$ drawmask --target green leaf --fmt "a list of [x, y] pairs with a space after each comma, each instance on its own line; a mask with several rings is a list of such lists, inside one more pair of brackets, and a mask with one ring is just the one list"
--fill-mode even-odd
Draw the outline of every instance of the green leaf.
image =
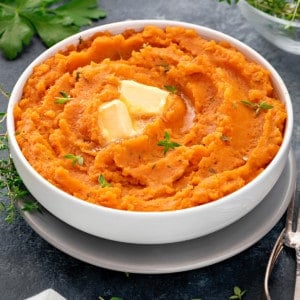
[[270, 109], [274, 108], [272, 107], [274, 106], [265, 102], [261, 102], [259, 105], [259, 108], [267, 110]]
[[254, 109], [256, 114], [258, 114], [259, 113], [261, 109], [266, 110], [272, 109], [273, 107], [273, 105], [267, 103], [263, 101], [262, 101], [259, 103], [252, 102], [247, 100], [241, 100], [240, 102], [245, 105], [252, 108], [253, 109]]
[[93, 0], [84, 0], [86, 1], [78, 0], [72, 0], [67, 3], [59, 7], [55, 10], [55, 13], [60, 16], [67, 16], [71, 18], [73, 23], [74, 24], [78, 26], [88, 25], [91, 23], [91, 19], [97, 19], [106, 17], [106, 14], [104, 10], [97, 8], [97, 1]]
[[51, 14], [47, 14], [39, 11], [27, 16], [31, 19], [31, 20], [34, 25], [39, 36], [48, 48], [53, 45], [67, 37], [76, 33], [79, 29], [79, 27], [75, 25], [71, 25], [72, 20], [67, 17], [59, 17]]
[[163, 87], [170, 92], [174, 94], [176, 94], [178, 92], [178, 88], [176, 86], [166, 85]]
[[98, 182], [102, 188], [107, 187], [111, 187], [111, 184], [108, 182], [107, 181], [104, 176], [105, 175], [100, 174], [102, 175], [99, 175], [98, 180]]
[[31, 25], [26, 19], [21, 17], [17, 14], [8, 16], [4, 16], [0, 18], [0, 48], [3, 52], [5, 57], [11, 60], [17, 57], [17, 56], [23, 49], [23, 45], [28, 45], [35, 31]]
[[71, 0], [67, 1], [53, 0], [2, 0], [0, 3], [0, 48], [3, 52], [6, 58], [13, 59], [18, 56], [26, 45], [28, 45], [34, 34], [38, 34], [44, 44], [49, 47], [63, 39], [78, 32], [81, 26], [90, 24], [92, 20], [106, 17], [105, 12], [99, 8], [96, 0]]
[[40, 204], [36, 201], [31, 200], [27, 200], [25, 201], [24, 201], [22, 209], [24, 211], [32, 212], [37, 211], [41, 212], [41, 208]]
[[78, 155], [71, 154], [67, 154], [63, 157], [71, 160], [72, 160], [72, 165], [75, 166], [77, 164], [81, 166], [83, 165], [84, 161], [83, 157]]
[[3, 212], [5, 209], [5, 204], [2, 202], [0, 202], [0, 212]]
[[233, 300], [235, 299], [242, 300], [243, 295], [246, 293], [246, 290], [242, 291], [240, 287], [236, 286], [233, 289], [234, 294], [229, 297], [229, 299]]
[[57, 104], [64, 104], [73, 99], [75, 98], [71, 98], [66, 92], [62, 91], [60, 91], [60, 93], [62, 97], [56, 97], [54, 102]]
[[13, 6], [13, 2], [15, 2], [19, 12], [28, 11], [35, 9], [39, 9], [38, 10], [44, 9], [48, 6], [58, 1], [59, 0], [16, 0], [14, 1], [9, 1], [11, 2]]
[[159, 146], [165, 147], [164, 148], [164, 155], [171, 149], [176, 149], [174, 148], [178, 147], [182, 145], [180, 144], [179, 143], [170, 141], [170, 134], [166, 131], [165, 130], [164, 136], [164, 140], [159, 141], [157, 144]]

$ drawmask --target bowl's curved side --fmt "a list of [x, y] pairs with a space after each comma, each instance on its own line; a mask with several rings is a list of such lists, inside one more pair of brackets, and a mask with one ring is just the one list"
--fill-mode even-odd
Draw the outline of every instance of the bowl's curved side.
[[[80, 33], [69, 38], [46, 51], [33, 62], [24, 72], [16, 84], [11, 95], [8, 107], [7, 128], [9, 137], [10, 149], [16, 168], [28, 189], [37, 200], [50, 212], [57, 217], [75, 228], [96, 236], [121, 242], [144, 244], [158, 244], [177, 242], [195, 238], [214, 232], [236, 221], [250, 211], [259, 204], [271, 189], [278, 179], [287, 161], [290, 145], [293, 122], [293, 115], [291, 101], [287, 90], [281, 78], [269, 63], [251, 48], [233, 38], [208, 28], [186, 23], [174, 21], [147, 20], [127, 21], [96, 27]], [[285, 102], [288, 113], [288, 117], [283, 144], [276, 156], [264, 172], [243, 188], [220, 200], [196, 207], [176, 211], [164, 212], [129, 212], [98, 206], [76, 198], [68, 194], [52, 185], [33, 169], [22, 153], [15, 138], [15, 130], [13, 112], [14, 106], [21, 99], [23, 86], [32, 72], [33, 67], [59, 50], [64, 49], [67, 45], [78, 43], [79, 37], [86, 38], [98, 31], [109, 30], [113, 33], [119, 33], [128, 28], [139, 30], [149, 24], [161, 27], [169, 26], [180, 26], [197, 30], [199, 34], [208, 39], [221, 40], [225, 39], [251, 59], [261, 64], [270, 70], [273, 82], [280, 98]]]

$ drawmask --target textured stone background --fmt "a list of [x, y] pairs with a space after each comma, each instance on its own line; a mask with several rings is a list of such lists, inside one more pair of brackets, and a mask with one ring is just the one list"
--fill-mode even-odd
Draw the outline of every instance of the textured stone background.
[[[263, 281], [265, 269], [270, 251], [277, 236], [284, 224], [282, 219], [264, 238], [247, 250], [232, 258], [211, 266], [196, 270], [181, 273], [157, 275], [145, 275], [131, 274], [127, 277], [124, 273], [107, 270], [89, 265], [71, 257], [54, 248], [42, 239], [27, 225], [23, 219], [19, 218], [13, 225], [9, 226], [0, 218], [0, 299], [7, 300], [23, 299], [51, 287], [68, 299], [97, 299], [101, 295], [105, 300], [115, 295], [127, 299], [187, 299], [200, 298], [204, 300], [228, 299], [232, 292], [233, 286], [237, 285], [248, 291], [243, 299], [262, 299], [263, 293]], [[224, 3], [220, 4], [213, 0], [187, 0], [183, 1], [169, 0], [158, 0], [154, 1], [142, 0], [104, 0], [99, 3], [107, 12], [107, 18], [92, 25], [102, 24], [129, 19], [169, 19], [190, 22], [222, 31], [244, 42], [262, 54], [277, 70], [285, 82], [294, 102], [295, 118], [295, 127], [293, 144], [298, 159], [300, 155], [299, 141], [300, 137], [299, 116], [300, 88], [299, 90], [300, 57], [286, 53], [274, 47], [258, 35], [247, 23], [240, 13], [237, 7], [230, 7]], [[293, 251], [286, 250], [281, 257], [275, 269], [271, 283], [273, 299], [284, 300], [292, 299], [293, 286], [294, 260]], [[39, 54], [45, 49], [39, 40], [34, 40], [19, 59], [9, 63], [0, 55], [0, 85], [10, 92], [19, 76], [27, 65]], [[8, 101], [1, 95], [0, 102], [0, 111], [4, 111]]]

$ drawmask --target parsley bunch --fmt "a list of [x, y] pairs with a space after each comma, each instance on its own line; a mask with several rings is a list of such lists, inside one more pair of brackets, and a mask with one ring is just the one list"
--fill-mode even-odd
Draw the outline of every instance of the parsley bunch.
[[49, 47], [61, 40], [69, 36], [78, 32], [81, 26], [89, 25], [92, 20], [106, 17], [105, 11], [97, 7], [97, 0], [72, 0], [68, 1], [50, 0], [0, 0], [0, 48], [6, 58], [11, 60], [16, 58], [22, 51], [24, 46], [29, 44], [34, 35], [38, 35], [45, 45]]

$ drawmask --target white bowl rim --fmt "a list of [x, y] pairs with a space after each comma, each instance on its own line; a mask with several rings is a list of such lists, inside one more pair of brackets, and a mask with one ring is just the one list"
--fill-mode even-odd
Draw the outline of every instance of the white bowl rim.
[[297, 27], [299, 27], [300, 29], [300, 22], [298, 21], [291, 21], [280, 18], [269, 14], [260, 10], [253, 6], [246, 0], [239, 0], [239, 4], [241, 2], [249, 9], [260, 15], [264, 18], [271, 20], [272, 22], [279, 23], [286, 26]]
[[[54, 192], [69, 202], [77, 201], [81, 206], [90, 208], [109, 213], [116, 216], [121, 215], [130, 215], [140, 218], [147, 218], [173, 216], [191, 213], [195, 213], [200, 210], [205, 210], [206, 208], [223, 205], [227, 202], [232, 200], [231, 198], [233, 194], [237, 197], [241, 194], [246, 192], [262, 178], [270, 176], [272, 171], [272, 167], [280, 158], [285, 153], [289, 153], [293, 124], [293, 113], [291, 101], [288, 91], [283, 81], [277, 72], [268, 61], [261, 56], [258, 52], [236, 39], [228, 35], [210, 28], [195, 24], [180, 21], [151, 19], [145, 19], [143, 20], [129, 20], [111, 23], [97, 26], [78, 33], [67, 38], [46, 50], [41, 54], [27, 67], [18, 80], [12, 91], [8, 105], [7, 114], [7, 130], [10, 144], [15, 150], [21, 162], [34, 176], [39, 181], [48, 186]], [[177, 210], [165, 211], [133, 211], [123, 210], [97, 205], [78, 198], [67, 193], [50, 183], [33, 168], [24, 156], [15, 138], [15, 130], [13, 114], [13, 109], [15, 105], [20, 99], [22, 89], [31, 73], [32, 73], [32, 68], [54, 54], [59, 50], [63, 50], [70, 45], [78, 42], [82, 35], [87, 38], [98, 32], [107, 30], [114, 33], [114, 30], [118, 30], [120, 26], [126, 26], [135, 28], [135, 29], [153, 25], [163, 28], [170, 26], [179, 26], [196, 30], [202, 32], [199, 34], [205, 38], [205, 33], [213, 37], [212, 39], [217, 41], [224, 40], [232, 44], [237, 49], [246, 55], [250, 55], [255, 57], [254, 61], [262, 65], [270, 71], [272, 77], [278, 82], [286, 100], [285, 105], [287, 110], [288, 118], [286, 122], [284, 140], [277, 154], [263, 172], [243, 187], [238, 190], [215, 201], [210, 202], [197, 206]]]

